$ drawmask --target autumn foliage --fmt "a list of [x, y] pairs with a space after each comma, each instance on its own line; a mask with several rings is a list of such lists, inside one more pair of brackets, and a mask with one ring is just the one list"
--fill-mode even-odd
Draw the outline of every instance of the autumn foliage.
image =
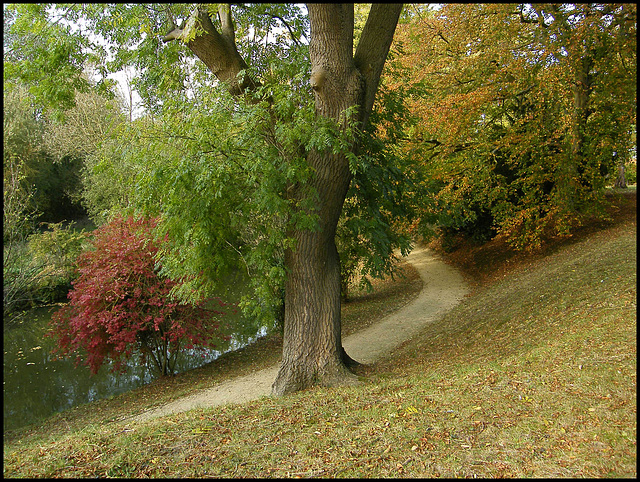
[[482, 243], [499, 236], [518, 250], [535, 250], [552, 238], [566, 236], [593, 217], [606, 218], [605, 186], [612, 185], [621, 166], [629, 162], [635, 146], [636, 92], [636, 60], [635, 7], [631, 4], [446, 4], [401, 26], [393, 42], [398, 55], [387, 70], [389, 89], [405, 89], [406, 105], [414, 118], [401, 148], [419, 162], [432, 202], [418, 207], [424, 217], [433, 217], [445, 243], [453, 246], [460, 236]]
[[[163, 375], [172, 373], [178, 353], [183, 349], [213, 347], [213, 342], [220, 339], [218, 320], [222, 312], [205, 308], [203, 303], [194, 306], [180, 303], [169, 296], [176, 282], [159, 276], [155, 258], [158, 248], [153, 241], [152, 232], [155, 222], [151, 220], [118, 217], [95, 231], [91, 250], [84, 251], [78, 258], [79, 277], [74, 283], [74, 288], [69, 294], [70, 303], [53, 314], [51, 335], [58, 338], [58, 352], [63, 355], [77, 354], [76, 362], [80, 363], [86, 353], [85, 363], [95, 374], [106, 360], [114, 361], [113, 371], [123, 370], [127, 360], [137, 353], [144, 362], [151, 363]], [[223, 301], [217, 300], [218, 307], [224, 306]]]

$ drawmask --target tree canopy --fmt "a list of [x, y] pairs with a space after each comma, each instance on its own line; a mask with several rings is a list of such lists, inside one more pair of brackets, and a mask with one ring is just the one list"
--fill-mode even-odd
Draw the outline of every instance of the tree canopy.
[[604, 187], [616, 171], [617, 164], [628, 157], [635, 143], [636, 67], [635, 6], [628, 4], [559, 5], [525, 4], [447, 4], [433, 14], [402, 26], [395, 43], [402, 55], [398, 57], [396, 87], [410, 85], [408, 104], [414, 117], [410, 138], [405, 146], [426, 168], [424, 179], [437, 192], [435, 200], [441, 228], [462, 233], [482, 241], [501, 233], [518, 249], [538, 248], [545, 235], [566, 233], [586, 215], [602, 213]]

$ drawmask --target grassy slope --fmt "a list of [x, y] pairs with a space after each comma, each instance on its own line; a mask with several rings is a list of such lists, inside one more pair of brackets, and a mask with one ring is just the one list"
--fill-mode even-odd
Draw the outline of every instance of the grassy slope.
[[[465, 270], [475, 287], [473, 295], [386, 360], [361, 370], [365, 382], [359, 387], [309, 390], [283, 399], [265, 399], [242, 405], [198, 410], [141, 424], [111, 422], [120, 411], [134, 412], [222, 377], [249, 370], [258, 363], [277, 360], [278, 337], [220, 362], [218, 368], [207, 367], [118, 397], [58, 415], [45, 424], [5, 435], [4, 476], [231, 476], [416, 477], [446, 476], [569, 477], [636, 477], [636, 223], [634, 194], [615, 215], [616, 224], [588, 226], [570, 240], [558, 242], [543, 253], [525, 256], [509, 252], [497, 242], [483, 248], [463, 247], [448, 259]], [[402, 305], [420, 285], [410, 271], [407, 281], [383, 287], [391, 297], [371, 297], [347, 306], [353, 327], [369, 320], [367, 305], [380, 314], [399, 293], [407, 293]]]

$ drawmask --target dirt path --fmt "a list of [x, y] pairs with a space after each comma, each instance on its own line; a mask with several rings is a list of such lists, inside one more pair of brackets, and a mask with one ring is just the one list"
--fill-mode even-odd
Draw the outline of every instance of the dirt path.
[[[447, 265], [425, 248], [417, 248], [406, 258], [418, 271], [423, 281], [423, 289], [415, 299], [397, 311], [386, 317], [380, 322], [345, 338], [342, 344], [353, 359], [366, 364], [374, 362], [389, 353], [403, 342], [412, 338], [427, 324], [440, 317], [456, 305], [469, 290], [462, 276], [453, 268]], [[231, 403], [241, 403], [270, 395], [272, 384], [280, 367], [276, 365], [245, 376], [239, 377], [174, 401], [143, 413], [133, 419], [139, 421], [188, 410], [201, 406], [213, 406]]]

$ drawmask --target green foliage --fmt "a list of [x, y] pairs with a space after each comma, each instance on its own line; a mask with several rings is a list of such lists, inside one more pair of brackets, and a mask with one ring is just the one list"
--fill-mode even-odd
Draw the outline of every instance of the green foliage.
[[33, 205], [32, 201], [33, 193], [29, 186], [25, 186], [24, 162], [18, 161], [12, 156], [4, 157], [3, 182], [3, 243], [5, 247], [22, 240], [34, 229], [34, 223], [37, 212], [33, 209]]
[[[93, 214], [101, 204], [113, 213], [119, 209], [138, 207], [148, 214], [160, 216], [157, 231], [162, 241], [160, 253], [164, 274], [176, 279], [195, 273], [200, 275], [177, 287], [174, 293], [183, 299], [194, 301], [220, 288], [218, 282], [237, 270], [246, 272], [253, 286], [253, 294], [245, 298], [242, 305], [246, 314], [272, 324], [280, 311], [284, 281], [284, 250], [292, 244], [286, 233], [291, 229], [317, 229], [314, 192], [295, 200], [290, 194], [292, 189], [307, 182], [314, 174], [308, 167], [306, 156], [311, 149], [336, 153], [349, 151], [356, 134], [348, 121], [341, 127], [333, 121], [315, 118], [311, 93], [306, 83], [309, 67], [304, 48], [263, 75], [264, 84], [256, 93], [256, 98], [269, 98], [270, 102], [237, 103], [223, 88], [198, 91], [195, 108], [188, 108], [179, 100], [163, 103], [163, 115], [153, 120], [141, 119], [123, 129], [101, 149], [99, 162], [92, 167], [93, 192], [104, 197], [93, 197]], [[380, 276], [390, 271], [393, 264], [392, 251], [400, 245], [405, 254], [409, 246], [407, 238], [394, 234], [393, 229], [402, 212], [402, 198], [406, 181], [391, 152], [381, 143], [372, 142], [360, 156], [350, 157], [355, 178], [340, 232], [341, 257], [344, 264], [365, 261], [363, 275]], [[113, 199], [107, 200], [110, 185]]]
[[9, 84], [5, 83], [3, 95], [3, 158], [6, 159], [11, 156], [23, 162], [33, 156], [40, 148], [44, 131], [44, 122], [37, 114], [37, 109], [33, 97], [28, 91], [27, 87], [22, 84]]
[[133, 132], [138, 124], [144, 123], [144, 120], [134, 120], [132, 125], [122, 124], [109, 133], [112, 137], [105, 138], [95, 152], [87, 156], [84, 160], [81, 174], [82, 180], [82, 201], [90, 217], [96, 224], [101, 225], [114, 215], [130, 208], [130, 201], [135, 185], [135, 179], [146, 167], [141, 163], [137, 163], [135, 157], [131, 154]]
[[50, 119], [43, 136], [46, 149], [59, 163], [67, 157], [84, 159], [95, 154], [100, 146], [124, 120], [121, 104], [115, 99], [93, 92], [84, 93], [76, 92], [74, 106], [65, 111], [64, 121]]
[[25, 165], [38, 138], [39, 131], [35, 129], [40, 125], [29, 114], [28, 97], [22, 88], [4, 91], [3, 146], [3, 318], [6, 326], [12, 321], [14, 313], [29, 301], [28, 286], [37, 272], [37, 267], [29, 265], [29, 260], [26, 254], [25, 243], [26, 237], [34, 230], [37, 213], [33, 206], [33, 189], [25, 180], [27, 176]]
[[42, 265], [36, 264], [30, 256], [25, 243], [18, 243], [14, 241], [10, 244], [3, 244], [3, 325], [5, 329], [14, 322], [19, 311], [30, 306], [34, 302], [33, 297], [33, 291], [32, 287], [39, 274], [43, 269]]
[[[174, 291], [185, 300], [196, 300], [214, 291], [226, 274], [243, 269], [254, 283], [254, 295], [244, 301], [246, 313], [272, 320], [280, 310], [285, 273], [284, 250], [292, 245], [286, 234], [292, 229], [318, 229], [315, 193], [303, 187], [315, 175], [305, 160], [310, 150], [348, 155], [353, 179], [339, 233], [340, 254], [347, 278], [353, 270], [347, 266], [362, 266], [362, 276], [381, 276], [392, 271], [395, 248], [405, 253], [409, 247], [407, 225], [411, 209], [404, 204], [420, 189], [403, 172], [409, 160], [387, 145], [395, 141], [388, 125], [399, 112], [398, 96], [388, 95], [377, 117], [388, 108], [386, 145], [368, 139], [361, 152], [352, 153], [355, 137], [373, 135], [356, 132], [347, 111], [340, 123], [315, 117], [313, 92], [309, 89], [308, 17], [298, 5], [282, 4], [232, 5], [238, 51], [251, 67], [249, 72], [261, 85], [248, 99], [233, 99], [212, 78], [202, 62], [191, 63], [188, 49], [180, 42], [162, 42], [162, 37], [175, 26], [182, 26], [193, 16], [193, 7], [185, 4], [93, 4], [66, 6], [58, 11], [60, 26], [46, 26], [53, 36], [65, 31], [67, 23], [82, 20], [84, 31], [103, 37], [114, 56], [104, 63], [105, 49], [82, 40], [93, 56], [100, 76], [131, 66], [137, 73], [133, 86], [140, 95], [148, 116], [110, 130], [101, 128], [112, 112], [87, 125], [102, 136], [98, 144], [94, 135], [79, 145], [97, 148], [82, 154], [83, 200], [93, 220], [100, 224], [118, 213], [140, 211], [160, 217], [157, 231], [164, 274], [177, 279], [197, 273]], [[63, 144], [77, 138], [73, 127], [76, 113], [83, 114], [83, 93], [75, 92], [76, 106], [66, 112], [66, 123], [57, 125], [53, 141], [58, 158]], [[27, 17], [47, 24], [47, 9], [22, 10], [15, 8], [16, 33], [24, 31]], [[218, 15], [211, 15], [216, 27], [220, 27]]]
[[275, 112], [281, 113], [292, 110], [293, 116], [289, 126], [272, 121], [273, 113], [265, 103], [232, 106], [234, 101], [222, 89], [199, 101], [207, 108], [186, 110], [178, 104], [172, 112], [165, 106], [166, 115], [157, 123], [140, 130], [129, 153], [144, 157], [145, 171], [139, 176], [135, 195], [136, 203], [147, 212], [161, 215], [157, 230], [165, 241], [162, 245], [163, 274], [177, 279], [191, 273], [199, 273], [199, 277], [177, 288], [175, 293], [187, 299], [215, 291], [218, 281], [238, 269], [246, 271], [255, 289], [255, 296], [245, 300], [244, 306], [247, 313], [254, 316], [264, 316], [266, 323], [273, 323], [274, 313], [281, 301], [280, 294], [284, 279], [283, 259], [284, 249], [292, 243], [286, 237], [286, 225], [308, 228], [315, 227], [315, 216], [311, 211], [312, 199], [300, 202], [309, 204], [308, 209], [293, 215], [292, 202], [287, 196], [287, 185], [305, 181], [312, 174], [307, 166], [304, 154], [298, 147], [301, 142], [318, 144], [323, 136], [314, 134], [309, 123], [310, 109], [282, 90], [272, 89], [269, 93], [276, 101]]
[[32, 208], [39, 212], [40, 219], [48, 221], [59, 221], [80, 212], [80, 179], [81, 159], [73, 156], [64, 156], [56, 162], [45, 142], [50, 126], [45, 116], [39, 114], [36, 99], [24, 85], [5, 84], [4, 99], [5, 103], [3, 155], [6, 173], [14, 168], [8, 167], [17, 162], [20, 166], [21, 177], [19, 181], [22, 189], [31, 193], [29, 202]]
[[50, 220], [55, 217], [61, 219], [72, 214], [77, 203], [77, 194], [79, 190], [79, 159], [66, 157], [57, 163], [47, 154], [43, 140], [47, 127], [43, 117], [38, 115], [34, 98], [23, 85], [5, 84], [4, 137], [3, 168], [3, 312], [9, 321], [18, 310], [34, 304], [51, 302], [65, 297], [74, 274], [70, 266], [79, 250], [72, 245], [79, 239], [74, 232], [59, 225], [52, 225], [53, 231], [35, 235], [37, 217]]
[[34, 294], [33, 298], [39, 303], [46, 303], [65, 300], [68, 292], [71, 288], [72, 281], [77, 277], [76, 264], [77, 257], [86, 247], [86, 240], [87, 234], [82, 230], [78, 231], [68, 226], [63, 226], [63, 223], [47, 223], [48, 229], [40, 233], [33, 234], [28, 239], [28, 252], [30, 257], [35, 264], [42, 267], [30, 288]]
[[38, 305], [61, 301], [65, 300], [77, 273], [75, 267], [76, 258], [85, 247], [86, 233], [58, 223], [48, 225], [49, 229], [40, 233], [31, 234], [28, 238], [19, 240], [13, 239], [4, 245], [3, 282], [4, 302], [3, 307], [5, 326], [10, 324], [19, 310]]
[[231, 5], [232, 13], [235, 20], [236, 32], [236, 38], [239, 52], [249, 65], [257, 71], [259, 77], [268, 76], [270, 72], [274, 72], [273, 66], [277, 64], [276, 71], [282, 72], [283, 65], [277, 59], [281, 59], [291, 68], [295, 68], [296, 64], [292, 62], [292, 58], [305, 51], [308, 45], [309, 33], [309, 21], [306, 13], [299, 4], [282, 3], [284, 4], [261, 3], [252, 5]]
[[[48, 4], [8, 4], [2, 6], [5, 18], [4, 82], [18, 82], [28, 86], [38, 105], [59, 115], [66, 109], [74, 106], [75, 91], [88, 91], [91, 85], [83, 75], [84, 66], [89, 62], [96, 62], [103, 54], [102, 49], [91, 42], [78, 30], [74, 31], [61, 17], [69, 13], [71, 6], [57, 12]], [[108, 84], [99, 83], [99, 88], [104, 92], [108, 91]], [[50, 15], [58, 16], [57, 22], [50, 21]]]
[[415, 172], [410, 168], [414, 161], [397, 148], [396, 140], [404, 135], [401, 120], [405, 120], [407, 114], [402, 89], [391, 90], [382, 85], [372, 114], [370, 131], [361, 134], [361, 145], [358, 152], [350, 154], [350, 166], [353, 176], [350, 188], [347, 194], [338, 226], [336, 238], [341, 262], [342, 296], [347, 298], [350, 285], [358, 285], [370, 288], [370, 278], [381, 278], [394, 272], [398, 255], [405, 256], [411, 250], [413, 233], [412, 224], [415, 219], [415, 206], [422, 193]]

